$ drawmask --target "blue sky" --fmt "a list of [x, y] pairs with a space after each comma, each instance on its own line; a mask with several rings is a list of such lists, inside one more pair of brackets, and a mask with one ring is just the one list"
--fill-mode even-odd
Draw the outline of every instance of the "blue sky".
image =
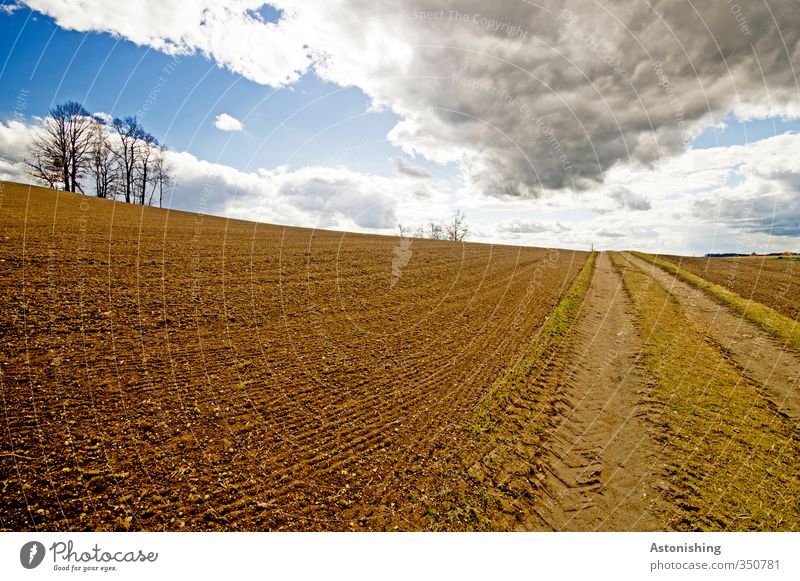
[[698, 149], [734, 145], [743, 145], [774, 136], [792, 132], [800, 132], [800, 120], [775, 117], [742, 121], [737, 119], [732, 114], [722, 119], [723, 127], [710, 127], [692, 141], [692, 147]]
[[[282, 165], [299, 166], [313, 164], [338, 156], [338, 152], [365, 142], [371, 144], [347, 161], [354, 169], [371, 172], [385, 167], [387, 158], [400, 152], [386, 141], [386, 134], [397, 121], [397, 116], [387, 111], [370, 111], [368, 98], [357, 88], [344, 88], [323, 81], [310, 72], [290, 87], [276, 89], [258, 84], [222, 68], [200, 55], [174, 57], [106, 34], [84, 33], [60, 29], [52, 19], [23, 8], [10, 15], [0, 15], [0, 54], [5, 65], [0, 84], [0, 117], [12, 117], [18, 95], [27, 90], [25, 114], [43, 116], [54, 104], [70, 99], [82, 102], [91, 112], [102, 111], [118, 117], [135, 113], [148, 103], [148, 95], [162, 78], [166, 80], [146, 112], [138, 116], [148, 130], [175, 149], [190, 151], [201, 158], [216, 161], [244, 170]], [[223, 111], [245, 122], [246, 133], [227, 134], [213, 127], [214, 117]]]
[[[333, 7], [329, 3], [276, 1], [277, 8], [252, 0], [179, 4], [179, 0], [142, 0], [120, 16], [106, 3], [90, 0], [77, 6], [63, 0], [33, 0], [0, 14], [0, 121], [7, 152], [0, 151], [0, 176], [22, 176], [17, 119], [33, 127], [52, 105], [70, 99], [82, 102], [89, 111], [121, 116], [137, 113], [144, 126], [174, 151], [180, 183], [171, 199], [173, 206], [192, 210], [193, 189], [204, 181], [216, 180], [218, 196], [211, 212], [283, 223], [391, 233], [398, 221], [414, 226], [464, 208], [473, 225], [473, 240], [536, 245], [626, 247], [693, 253], [743, 246], [771, 249], [795, 244], [794, 185], [790, 159], [800, 137], [797, 90], [786, 78], [787, 63], [749, 60], [748, 51], [734, 50], [749, 39], [732, 38], [724, 71], [702, 53], [687, 55], [685, 46], [668, 47], [646, 23], [627, 22], [625, 31], [609, 24], [605, 38], [627, 59], [630, 30], [636, 30], [648, 54], [629, 57], [664, 62], [662, 75], [630, 94], [628, 79], [615, 78], [576, 30], [602, 19], [588, 4], [569, 2], [583, 17], [566, 28], [545, 21], [558, 15], [559, 8], [531, 7], [529, 13], [503, 14], [505, 7], [475, 3], [473, 20], [427, 22], [407, 11], [404, 2], [372, 14], [362, 3]], [[499, 37], [480, 22], [494, 9], [496, 22], [513, 21], [531, 33], [524, 39]], [[694, 135], [688, 150], [675, 147], [678, 116], [663, 114], [678, 103]], [[214, 122], [222, 114], [242, 122], [242, 131], [221, 131]], [[776, 231], [774, 217], [759, 214], [769, 207], [791, 208]], [[683, 78], [681, 59], [688, 56], [700, 79]], [[473, 46], [498, 46], [502, 56], [470, 52]], [[356, 216], [375, 199], [378, 215], [365, 220]], [[728, 75], [737, 98], [718, 88]], [[784, 42], [795, 34], [794, 27], [782, 30]], [[528, 111], [547, 123], [536, 125]], [[568, 162], [557, 163], [560, 150]], [[465, 15], [468, 2], [457, 5]]]

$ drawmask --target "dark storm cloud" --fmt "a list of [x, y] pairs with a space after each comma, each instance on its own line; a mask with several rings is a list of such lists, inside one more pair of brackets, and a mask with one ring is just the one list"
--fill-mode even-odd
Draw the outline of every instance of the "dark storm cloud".
[[[544, 2], [546, 10], [524, 2], [391, 3], [401, 15], [396, 31], [414, 45], [403, 72], [414, 80], [373, 82], [367, 91], [413, 120], [421, 105], [437, 112], [396, 128], [394, 141], [408, 149], [436, 156], [434, 150], [462, 144], [461, 160], [472, 182], [487, 194], [532, 196], [546, 189], [594, 187], [609, 168], [620, 163], [649, 164], [684, 150], [702, 124], [721, 119], [735, 108], [742, 114], [759, 115], [776, 114], [798, 104], [798, 89], [792, 69], [800, 51], [800, 23], [793, 2], [746, 3], [661, 1], [649, 4], [638, 2]], [[438, 12], [438, 17], [415, 19], [413, 10]], [[632, 205], [623, 199], [624, 206], [644, 210], [644, 205]]]

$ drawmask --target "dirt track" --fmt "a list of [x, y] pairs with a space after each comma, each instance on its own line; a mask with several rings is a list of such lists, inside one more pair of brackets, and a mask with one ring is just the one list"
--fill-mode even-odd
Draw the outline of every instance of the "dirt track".
[[[797, 453], [800, 448], [792, 407], [797, 387], [797, 357], [722, 305], [634, 257], [628, 267], [645, 274], [645, 286], [661, 287], [650, 306], [655, 316], [645, 321], [631, 304], [630, 293], [606, 252], [597, 258], [595, 271], [578, 319], [557, 351], [548, 358], [535, 382], [508, 408], [509, 427], [494, 437], [499, 443], [468, 471], [480, 486], [501, 491], [492, 518], [499, 528], [521, 530], [657, 530], [684, 529], [741, 530], [743, 519], [753, 519], [747, 529], [769, 522], [768, 526], [792, 531], [798, 524], [798, 507], [788, 489], [796, 489]], [[691, 337], [687, 348], [659, 338], [665, 331]], [[552, 399], [551, 407], [540, 405], [541, 397]], [[767, 484], [767, 476], [774, 476], [779, 484]], [[733, 422], [725, 410], [735, 414]]]
[[663, 450], [653, 437], [655, 410], [652, 409], [646, 375], [636, 362], [642, 347], [634, 323], [635, 319], [619, 275], [613, 267], [607, 253], [602, 253], [599, 258], [581, 318], [574, 330], [575, 338], [565, 359], [570, 362], [559, 404], [560, 420], [550, 432], [545, 454], [545, 465], [549, 467], [541, 505], [534, 509], [544, 526], [557, 530], [589, 531], [594, 530], [663, 530], [666, 524], [659, 516], [659, 491], [656, 487], [664, 480], [661, 472]]

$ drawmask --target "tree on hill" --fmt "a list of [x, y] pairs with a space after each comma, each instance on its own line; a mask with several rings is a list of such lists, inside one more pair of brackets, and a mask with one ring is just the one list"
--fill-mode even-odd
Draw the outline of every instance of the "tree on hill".
[[67, 101], [51, 109], [42, 129], [35, 138], [30, 148], [30, 156], [26, 161], [30, 176], [54, 189], [61, 188], [68, 191], [85, 193], [80, 180], [88, 173], [93, 178], [95, 195], [102, 198], [114, 198], [122, 192], [127, 203], [151, 204], [157, 191], [160, 205], [163, 199], [163, 190], [173, 182], [172, 170], [167, 161], [166, 154], [167, 148], [146, 131], [135, 116], [116, 118], [109, 124], [99, 116], [91, 116], [79, 102]]
[[119, 184], [119, 166], [110, 141], [106, 124], [100, 120], [96, 120], [94, 128], [91, 157], [91, 171], [95, 180], [95, 192], [97, 197], [113, 199], [116, 195]]
[[160, 143], [157, 147], [153, 163], [153, 188], [151, 192], [148, 204], [152, 206], [152, 200], [157, 190], [158, 192], [158, 201], [159, 207], [162, 207], [163, 201], [163, 194], [164, 188], [168, 187], [174, 183], [174, 179], [172, 169], [167, 160], [166, 152], [168, 147]]
[[458, 210], [444, 227], [447, 239], [453, 241], [463, 241], [470, 231], [466, 223], [466, 216], [464, 212], [460, 210]]
[[137, 150], [137, 161], [136, 159], [138, 178], [138, 200], [140, 204], [145, 205], [148, 186], [154, 183], [153, 167], [154, 158], [158, 148], [158, 142], [154, 136], [143, 130], [143, 134], [139, 142]]
[[44, 122], [43, 130], [34, 140], [30, 148], [31, 158], [27, 160], [29, 175], [53, 188], [61, 187], [68, 192], [83, 192], [80, 181], [89, 164], [93, 139], [94, 119], [79, 102], [68, 101], [52, 108]]
[[61, 154], [54, 151], [44, 139], [37, 136], [31, 149], [31, 157], [25, 160], [28, 175], [35, 180], [46, 185], [52, 189], [62, 189], [64, 183], [63, 164]]
[[444, 238], [444, 231], [442, 225], [436, 222], [430, 221], [425, 228], [425, 233], [428, 238], [438, 240]]
[[130, 203], [133, 198], [135, 202], [136, 195], [137, 161], [139, 157], [139, 142], [144, 136], [145, 132], [135, 116], [128, 116], [123, 119], [119, 118], [114, 118], [112, 126], [116, 134], [116, 142], [113, 150], [118, 160], [121, 180], [126, 202]]

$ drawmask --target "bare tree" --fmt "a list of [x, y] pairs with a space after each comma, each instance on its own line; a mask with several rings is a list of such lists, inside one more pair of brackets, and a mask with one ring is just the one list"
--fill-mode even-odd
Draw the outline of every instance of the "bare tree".
[[117, 137], [117, 142], [113, 150], [118, 160], [122, 185], [126, 202], [130, 203], [133, 197], [135, 202], [136, 190], [137, 167], [139, 143], [145, 133], [136, 117], [129, 116], [123, 119], [115, 118], [112, 125]]
[[[61, 184], [65, 190], [74, 192], [82, 191], [80, 180], [89, 163], [92, 144], [94, 121], [86, 110], [79, 102], [68, 101], [52, 108], [44, 122], [43, 132], [35, 139], [31, 146], [31, 160], [27, 161], [30, 175], [54, 188]], [[60, 176], [55, 180], [56, 167]]]
[[142, 130], [142, 134], [139, 140], [136, 150], [137, 157], [136, 162], [137, 167], [139, 191], [138, 193], [139, 203], [143, 205], [145, 204], [147, 188], [153, 181], [152, 165], [154, 156], [158, 146], [158, 142], [154, 136]]
[[68, 101], [53, 107], [44, 121], [42, 130], [34, 139], [30, 148], [30, 157], [25, 160], [30, 176], [54, 189], [61, 187], [68, 191], [84, 193], [81, 180], [87, 172], [93, 177], [95, 194], [102, 198], [115, 197], [118, 191], [124, 191], [125, 202], [146, 203], [148, 194], [151, 202], [157, 190], [160, 204], [163, 197], [163, 188], [172, 182], [171, 170], [165, 163], [165, 148], [159, 144], [156, 138], [145, 131], [136, 117], [115, 118], [109, 126], [99, 117], [92, 117], [80, 103]]
[[59, 153], [53, 151], [47, 141], [42, 136], [37, 136], [34, 141], [31, 147], [31, 158], [25, 160], [28, 175], [37, 181], [45, 184], [52, 189], [57, 189], [63, 187], [64, 182], [63, 163]]
[[398, 224], [399, 237], [402, 238], [408, 238], [410, 235], [410, 228], [402, 224]]
[[152, 205], [152, 200], [156, 191], [158, 191], [159, 207], [162, 207], [163, 201], [163, 191], [165, 187], [169, 187], [174, 181], [172, 169], [167, 160], [167, 147], [160, 143], [157, 147], [153, 164], [154, 185], [149, 198], [148, 204]]
[[91, 153], [95, 121], [82, 105], [76, 102], [70, 101], [56, 107], [56, 113], [64, 116], [66, 122], [69, 158], [69, 170], [71, 185], [70, 192], [83, 192], [79, 179], [90, 164]]
[[118, 160], [110, 143], [106, 125], [99, 119], [94, 122], [91, 158], [91, 171], [95, 180], [95, 192], [97, 197], [114, 199], [120, 178]]
[[441, 224], [435, 223], [437, 222], [430, 221], [427, 225], [425, 229], [425, 233], [428, 238], [432, 239], [439, 240], [444, 238], [444, 230]]
[[466, 216], [463, 211], [458, 210], [444, 227], [447, 239], [453, 241], [463, 241], [466, 236], [468, 235], [469, 231], [466, 221]]

